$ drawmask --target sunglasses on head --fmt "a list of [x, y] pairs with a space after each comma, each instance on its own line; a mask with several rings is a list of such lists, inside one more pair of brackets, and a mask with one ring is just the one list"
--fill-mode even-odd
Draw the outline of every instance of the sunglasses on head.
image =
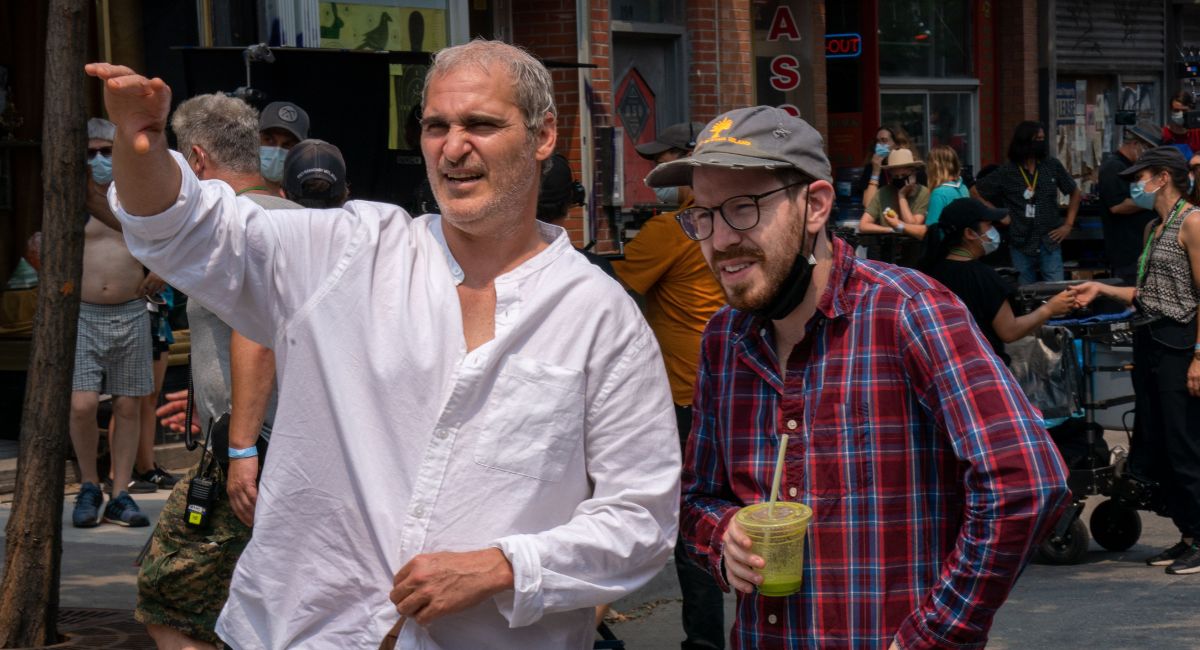
[[87, 150], [87, 159], [90, 160], [94, 158], [98, 154], [108, 157], [112, 157], [112, 149], [111, 145], [106, 147], [93, 148], [89, 147]]

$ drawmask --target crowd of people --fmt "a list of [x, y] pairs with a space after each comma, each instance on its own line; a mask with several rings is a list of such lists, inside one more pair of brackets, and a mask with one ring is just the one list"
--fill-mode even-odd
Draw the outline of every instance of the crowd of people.
[[[309, 115], [288, 101], [256, 109], [223, 93], [191, 97], [170, 112], [170, 88], [123, 66], [89, 64], [87, 73], [102, 80], [110, 125], [89, 147], [95, 186], [88, 246], [120, 250], [125, 293], [88, 301], [128, 316], [138, 353], [119, 353], [104, 328], [79, 340], [90, 356], [76, 368], [76, 388], [92, 410], [91, 437], [71, 431], [85, 473], [74, 523], [94, 526], [104, 502], [94, 468], [96, 395], [114, 395], [114, 485], [160, 472], [134, 453], [138, 401], [155, 388], [146, 298], [169, 286], [188, 296], [193, 390], [168, 394], [157, 415], [176, 431], [206, 435], [205, 459], [172, 487], [139, 574], [137, 614], [161, 648], [216, 647], [590, 648], [599, 611], [648, 582], [673, 553], [683, 595], [684, 648], [980, 646], [1024, 566], [1065, 507], [1067, 470], [1038, 413], [1006, 367], [1004, 345], [1105, 294], [1161, 317], [1137, 347], [1147, 389], [1139, 388], [1139, 411], [1172, 413], [1138, 425], [1146, 474], [1175, 487], [1171, 508], [1182, 542], [1151, 560], [1175, 573], [1200, 572], [1200, 460], [1191, 411], [1200, 401], [1200, 351], [1192, 322], [1200, 301], [1188, 252], [1200, 214], [1186, 198], [1189, 170], [1183, 155], [1132, 129], [1117, 182], [1126, 182], [1130, 205], [1158, 213], [1128, 290], [1091, 282], [1066, 289], [1031, 314], [1016, 314], [997, 271], [979, 260], [999, 248], [1003, 226], [1022, 278], [1062, 276], [1061, 248], [1080, 207], [1075, 182], [1046, 150], [1044, 128], [1032, 121], [1017, 128], [1007, 162], [969, 188], [953, 148], [935, 147], [924, 161], [901, 129], [881, 128], [865, 167], [863, 233], [901, 233], [906, 267], [862, 259], [829, 230], [835, 190], [822, 138], [806, 121], [763, 105], [668, 127], [636, 152], [657, 164], [645, 182], [676, 210], [650, 218], [616, 261], [574, 249], [559, 222], [585, 193], [559, 152], [553, 82], [543, 64], [513, 45], [481, 40], [437, 52], [422, 90], [419, 142], [438, 214], [413, 215], [394, 205], [350, 199], [344, 160], [334, 144], [308, 139]], [[764, 563], [735, 514], [770, 497], [774, 480], [780, 499], [811, 507], [803, 582], [793, 596], [762, 595]], [[127, 525], [149, 525], [127, 492], [116, 490], [101, 518]], [[722, 592], [738, 593], [732, 635], [724, 634]], [[215, 503], [195, 497], [204, 484], [219, 487]]]

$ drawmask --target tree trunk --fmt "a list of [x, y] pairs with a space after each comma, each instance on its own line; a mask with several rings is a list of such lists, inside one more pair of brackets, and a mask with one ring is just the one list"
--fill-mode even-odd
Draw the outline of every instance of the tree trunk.
[[89, 0], [50, 0], [47, 25], [42, 161], [44, 195], [42, 264], [22, 422], [17, 476], [12, 511], [7, 527], [5, 572], [0, 589], [0, 645], [6, 648], [38, 646], [57, 643], [56, 619], [58, 614], [65, 450], [68, 438], [69, 412], [82, 265], [86, 161], [86, 121], [84, 88]]

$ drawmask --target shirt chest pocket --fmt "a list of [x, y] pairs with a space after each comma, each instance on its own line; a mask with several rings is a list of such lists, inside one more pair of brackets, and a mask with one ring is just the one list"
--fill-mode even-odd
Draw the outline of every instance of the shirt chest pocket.
[[584, 413], [584, 374], [580, 371], [546, 363], [527, 357], [513, 355], [506, 358], [498, 374], [480, 422], [481, 430], [474, 449], [474, 459], [477, 464], [494, 469], [549, 482], [560, 481], [567, 465], [582, 446]]
[[811, 479], [810, 492], [819, 498], [839, 498], [859, 495], [872, 484], [872, 445], [871, 426], [866, 405], [860, 402], [846, 403], [829, 404], [830, 412], [818, 417], [809, 435], [808, 448], [808, 463]]

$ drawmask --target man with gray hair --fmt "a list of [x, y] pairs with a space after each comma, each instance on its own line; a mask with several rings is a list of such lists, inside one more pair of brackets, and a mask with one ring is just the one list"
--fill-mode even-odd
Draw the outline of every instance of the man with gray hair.
[[[241, 552], [250, 538], [259, 461], [256, 456], [225, 463], [213, 462], [207, 451], [204, 461], [175, 486], [160, 516], [148, 552], [139, 572], [136, 618], [143, 623], [161, 649], [216, 647], [216, 620], [228, 594], [230, 577]], [[191, 370], [197, 418], [204, 431], [224, 413], [231, 413], [228, 438], [255, 449], [257, 440], [269, 438], [275, 408], [274, 377], [275, 359], [271, 349], [242, 337], [197, 300], [189, 300], [187, 309], [191, 338]], [[215, 93], [190, 98], [177, 108], [171, 122], [180, 151], [197, 179], [220, 181], [253, 204], [267, 210], [300, 208], [297, 204], [269, 193], [260, 174], [257, 140], [258, 112], [242, 100]], [[210, 522], [206, 529], [188, 525], [188, 492], [203, 467], [203, 477], [225, 488], [208, 514]], [[160, 412], [184, 411], [188, 397], [186, 390], [167, 396], [168, 403]]]
[[[81, 486], [73, 507], [72, 526], [89, 529], [103, 521], [131, 527], [148, 527], [149, 521], [128, 493], [138, 441], [140, 397], [153, 391], [150, 318], [145, 306], [146, 297], [163, 289], [159, 277], [146, 274], [140, 262], [131, 255], [118, 229], [112, 228], [117, 222], [104, 198], [112, 179], [112, 150], [115, 128], [109, 121], [93, 117], [88, 123], [88, 155], [89, 169], [80, 312], [73, 373], [69, 433], [79, 466]], [[114, 489], [113, 497], [104, 508], [97, 463], [98, 441], [97, 413], [100, 393], [111, 394], [113, 425], [110, 454]]]
[[564, 230], [535, 221], [539, 166], [553, 153], [557, 134], [552, 81], [545, 67], [522, 50], [499, 42], [477, 41], [437, 53], [424, 89], [421, 144], [430, 182], [443, 213], [414, 219], [395, 206], [352, 200], [339, 209], [272, 213], [235, 198], [226, 186], [198, 181], [177, 155], [173, 164], [162, 135], [170, 89], [117, 65], [91, 64], [86, 70], [106, 82], [105, 101], [121, 129], [116, 147], [117, 191], [109, 195], [133, 249], [152, 268], [171, 267], [167, 278], [248, 336], [276, 348], [280, 387], [279, 416], [256, 507], [254, 534], [236, 569], [217, 631], [236, 648], [375, 648], [397, 626], [398, 648], [585, 648], [593, 643], [593, 606], [620, 598], [644, 584], [666, 565], [676, 533], [679, 457], [669, 385], [653, 335], [622, 288], [574, 252]]

